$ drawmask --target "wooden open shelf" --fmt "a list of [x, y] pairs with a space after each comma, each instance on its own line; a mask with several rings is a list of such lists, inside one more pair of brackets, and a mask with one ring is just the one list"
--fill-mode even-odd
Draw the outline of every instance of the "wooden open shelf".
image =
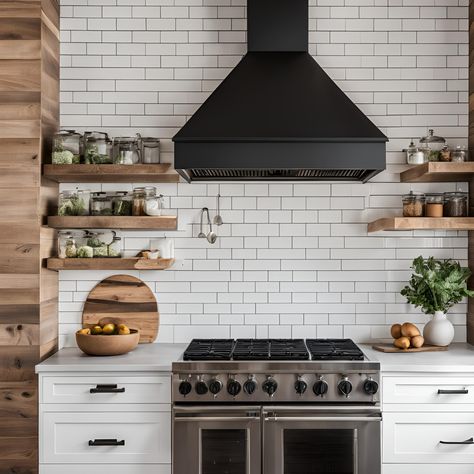
[[48, 226], [57, 229], [113, 229], [136, 230], [172, 231], [177, 229], [177, 216], [48, 216]]
[[104, 165], [92, 164], [78, 164], [64, 165], [46, 164], [44, 167], [44, 176], [49, 179], [56, 182], [63, 183], [130, 183], [134, 182], [143, 183], [174, 183], [179, 181], [179, 176], [175, 171], [169, 172], [171, 164], [152, 164], [120, 165], [108, 164]]
[[427, 230], [474, 230], [474, 217], [467, 217], [455, 218], [451, 217], [437, 218], [422, 217], [418, 218], [408, 217], [392, 217], [390, 218], [382, 218], [368, 224], [368, 232], [389, 231]]
[[51, 270], [164, 270], [169, 268], [174, 264], [174, 259], [146, 259], [137, 257], [135, 258], [69, 258], [65, 259], [57, 258], [47, 258], [47, 268]]
[[445, 182], [470, 181], [474, 176], [474, 162], [430, 162], [415, 166], [405, 171], [400, 174], [400, 182]]

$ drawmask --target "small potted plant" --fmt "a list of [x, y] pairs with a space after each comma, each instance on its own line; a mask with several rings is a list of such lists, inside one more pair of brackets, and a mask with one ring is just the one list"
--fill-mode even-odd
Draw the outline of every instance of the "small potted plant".
[[447, 318], [446, 313], [451, 307], [460, 302], [466, 297], [474, 297], [474, 291], [467, 290], [467, 281], [471, 274], [470, 268], [462, 267], [458, 262], [451, 260], [438, 260], [432, 257], [426, 259], [419, 255], [413, 262], [411, 267], [414, 271], [407, 286], [401, 290], [401, 294], [406, 297], [408, 302], [421, 309], [426, 314], [433, 317], [425, 326], [423, 335], [427, 344], [439, 346], [448, 346], [454, 338], [454, 328], [452, 324]]

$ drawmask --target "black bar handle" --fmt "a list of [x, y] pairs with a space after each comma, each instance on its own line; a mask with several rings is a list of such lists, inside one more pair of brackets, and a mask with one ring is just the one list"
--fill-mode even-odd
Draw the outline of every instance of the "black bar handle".
[[469, 393], [468, 389], [449, 390], [439, 389], [438, 390], [438, 394], [467, 394]]
[[98, 384], [95, 388], [91, 388], [90, 391], [91, 394], [98, 393], [124, 393], [125, 391], [125, 387], [119, 388], [118, 388], [117, 384]]
[[459, 442], [440, 441], [440, 444], [453, 445], [473, 445], [474, 443], [474, 438], [472, 437], [467, 440]]
[[88, 446], [125, 446], [125, 440], [118, 441], [117, 439], [95, 439], [93, 440], [89, 440], [88, 444], [90, 445]]

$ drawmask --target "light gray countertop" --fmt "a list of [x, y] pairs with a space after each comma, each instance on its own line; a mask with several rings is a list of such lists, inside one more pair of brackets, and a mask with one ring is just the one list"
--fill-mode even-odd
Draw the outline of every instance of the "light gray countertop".
[[126, 371], [140, 371], [171, 372], [171, 366], [172, 362], [178, 360], [182, 355], [187, 344], [151, 343], [153, 344], [141, 344], [133, 351], [127, 354], [119, 356], [101, 357], [95, 357], [86, 355], [76, 348], [66, 348], [62, 349], [52, 356], [36, 366], [36, 373], [47, 372], [83, 372]]
[[361, 348], [369, 359], [379, 361], [381, 365], [382, 372], [439, 372], [448, 373], [455, 372], [459, 373], [474, 372], [474, 347], [466, 343], [455, 343], [450, 345], [447, 351], [415, 353], [384, 353], [373, 350], [371, 344], [362, 344]]

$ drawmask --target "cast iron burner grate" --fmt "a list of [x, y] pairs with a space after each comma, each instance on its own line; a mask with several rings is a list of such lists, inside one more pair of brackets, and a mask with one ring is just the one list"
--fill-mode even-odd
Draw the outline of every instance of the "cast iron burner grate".
[[309, 360], [309, 355], [303, 339], [237, 339], [232, 358], [235, 360]]
[[307, 339], [306, 344], [313, 360], [364, 360], [364, 355], [357, 345], [350, 339]]
[[183, 360], [231, 360], [232, 352], [234, 345], [234, 339], [193, 339], [183, 354]]

